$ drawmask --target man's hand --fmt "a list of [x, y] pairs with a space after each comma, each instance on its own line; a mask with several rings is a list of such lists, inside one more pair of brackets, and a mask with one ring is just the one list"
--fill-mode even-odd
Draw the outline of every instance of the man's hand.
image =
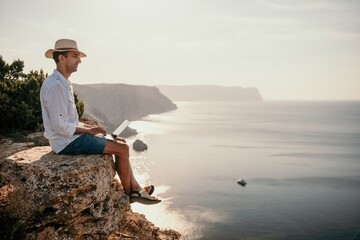
[[125, 139], [120, 137], [116, 137], [115, 140], [118, 141], [125, 143], [126, 143]]
[[99, 126], [95, 125], [90, 125], [92, 126], [88, 127], [88, 134], [92, 135], [103, 134], [101, 135], [106, 135], [106, 133], [105, 129]]

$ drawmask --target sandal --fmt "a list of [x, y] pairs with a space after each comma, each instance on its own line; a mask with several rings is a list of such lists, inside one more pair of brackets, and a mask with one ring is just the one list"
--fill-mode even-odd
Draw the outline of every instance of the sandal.
[[[155, 189], [156, 188], [152, 185], [144, 187], [145, 191], [150, 195], [152, 195]], [[149, 191], [147, 190], [150, 189]]]
[[155, 197], [151, 196], [143, 189], [139, 190], [141, 191], [133, 191], [131, 194], [130, 199], [130, 203], [138, 202], [139, 203], [147, 205], [156, 204], [161, 202], [161, 200], [160, 200]]

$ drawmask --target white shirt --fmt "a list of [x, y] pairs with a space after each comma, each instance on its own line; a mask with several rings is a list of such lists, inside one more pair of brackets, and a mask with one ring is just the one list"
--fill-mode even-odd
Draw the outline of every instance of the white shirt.
[[52, 149], [55, 153], [58, 153], [66, 147], [71, 142], [81, 135], [74, 135], [77, 126], [79, 122], [79, 119], [75, 104], [72, 84], [58, 71], [54, 70], [53, 74], [47, 77], [43, 83], [40, 92], [40, 96], [43, 122], [45, 130], [44, 135], [49, 141]]

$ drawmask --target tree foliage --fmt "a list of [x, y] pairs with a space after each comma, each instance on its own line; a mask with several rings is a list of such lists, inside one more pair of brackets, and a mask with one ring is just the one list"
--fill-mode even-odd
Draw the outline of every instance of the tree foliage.
[[85, 108], [84, 104], [82, 103], [84, 102], [79, 101], [77, 94], [74, 93], [75, 104], [76, 106], [79, 117], [80, 118], [81, 118], [84, 112]]
[[[31, 71], [27, 74], [23, 73], [24, 62], [18, 59], [11, 64], [6, 63], [0, 54], [0, 130], [5, 131], [13, 129], [29, 130], [32, 131], [42, 129], [42, 122], [40, 98], [40, 89], [43, 82], [47, 75], [42, 70], [38, 71]], [[84, 104], [78, 100], [78, 96], [75, 96], [75, 101], [79, 115], [82, 116], [84, 109]]]

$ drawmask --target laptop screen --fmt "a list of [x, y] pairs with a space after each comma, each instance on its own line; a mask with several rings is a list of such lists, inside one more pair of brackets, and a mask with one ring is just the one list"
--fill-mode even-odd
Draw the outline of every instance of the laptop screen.
[[117, 129], [112, 133], [113, 135], [117, 136], [131, 123], [127, 120], [124, 120], [123, 123], [121, 123]]

